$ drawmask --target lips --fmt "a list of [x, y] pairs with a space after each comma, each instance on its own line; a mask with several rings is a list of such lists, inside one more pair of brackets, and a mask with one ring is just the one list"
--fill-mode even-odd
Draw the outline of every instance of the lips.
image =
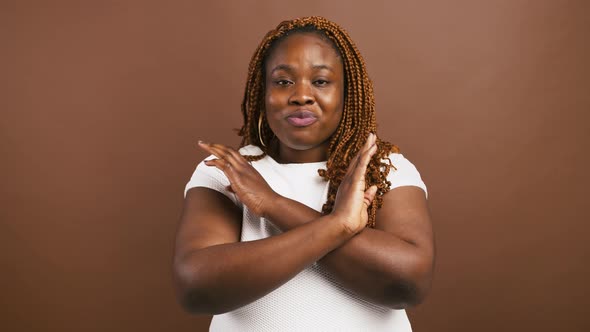
[[313, 112], [306, 110], [299, 110], [289, 114], [289, 116], [285, 119], [292, 125], [298, 127], [304, 127], [309, 126], [314, 123], [318, 120], [317, 116]]

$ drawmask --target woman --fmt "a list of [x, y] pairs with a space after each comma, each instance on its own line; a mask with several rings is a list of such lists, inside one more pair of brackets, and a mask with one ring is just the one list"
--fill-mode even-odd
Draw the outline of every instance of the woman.
[[185, 190], [185, 204], [177, 236], [174, 269], [181, 303], [190, 312], [215, 314], [210, 329], [214, 331], [305, 331], [350, 330], [387, 331], [412, 331], [404, 309], [422, 301], [429, 289], [434, 259], [433, 236], [426, 203], [426, 189], [415, 167], [391, 144], [376, 137], [375, 107], [371, 83], [367, 75], [363, 59], [345, 31], [335, 24], [321, 17], [307, 17], [284, 22], [266, 35], [252, 58], [242, 108], [244, 118], [242, 148], [238, 151], [222, 145], [199, 142], [199, 146], [212, 155], [199, 164]]

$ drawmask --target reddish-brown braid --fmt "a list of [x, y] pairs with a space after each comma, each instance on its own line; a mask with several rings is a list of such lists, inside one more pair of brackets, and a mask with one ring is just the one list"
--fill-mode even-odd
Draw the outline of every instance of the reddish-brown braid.
[[[376, 123], [375, 106], [372, 84], [368, 76], [363, 58], [346, 31], [334, 23], [322, 17], [315, 16], [300, 18], [280, 23], [277, 28], [268, 32], [256, 50], [250, 62], [245, 92], [241, 107], [245, 123], [238, 133], [243, 138], [240, 146], [255, 145], [262, 149], [263, 155], [245, 156], [248, 161], [261, 160], [268, 152], [268, 147], [275, 136], [264, 117], [265, 80], [264, 73], [265, 60], [277, 42], [292, 34], [300, 32], [315, 32], [329, 39], [341, 56], [345, 74], [345, 100], [342, 118], [339, 126], [331, 138], [327, 153], [327, 170], [319, 169], [319, 175], [329, 182], [328, 196], [321, 212], [325, 214], [332, 212], [338, 188], [347, 170], [349, 163], [362, 147], [371, 132], [376, 133], [377, 127]], [[368, 227], [375, 227], [376, 210], [383, 205], [383, 195], [390, 190], [391, 183], [386, 179], [390, 169], [395, 168], [388, 157], [393, 152], [399, 152], [397, 146], [377, 138], [377, 150], [367, 168], [366, 179], [366, 188], [377, 185], [377, 194], [369, 209]], [[258, 122], [261, 115], [263, 119], [259, 136]]]

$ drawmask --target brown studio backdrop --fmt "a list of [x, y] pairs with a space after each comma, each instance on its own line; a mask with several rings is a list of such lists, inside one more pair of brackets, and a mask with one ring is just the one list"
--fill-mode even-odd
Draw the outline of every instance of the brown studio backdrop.
[[194, 146], [198, 139], [237, 145], [232, 129], [241, 126], [239, 110], [250, 55], [265, 33], [283, 19], [308, 15], [323, 15], [346, 27], [364, 56], [375, 87], [380, 135], [400, 146], [404, 154], [418, 166], [428, 187], [438, 251], [434, 288], [424, 304], [409, 311], [415, 331], [589, 331], [587, 243], [590, 216], [587, 207], [590, 92], [589, 3], [585, 1], [430, 1], [375, 2], [325, 1], [274, 2], [106, 1], [3, 2], [1, 6], [0, 173], [0, 268], [0, 331], [206, 331], [210, 317], [189, 316], [176, 305], [171, 278], [171, 260], [175, 229], [181, 209], [183, 188], [197, 163], [206, 156]]

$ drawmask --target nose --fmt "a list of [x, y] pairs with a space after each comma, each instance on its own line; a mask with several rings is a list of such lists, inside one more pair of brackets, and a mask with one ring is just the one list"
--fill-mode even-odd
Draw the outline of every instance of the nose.
[[292, 95], [289, 98], [289, 104], [301, 106], [306, 105], [312, 105], [315, 103], [315, 99], [310, 84], [304, 83], [300, 83], [295, 85]]

